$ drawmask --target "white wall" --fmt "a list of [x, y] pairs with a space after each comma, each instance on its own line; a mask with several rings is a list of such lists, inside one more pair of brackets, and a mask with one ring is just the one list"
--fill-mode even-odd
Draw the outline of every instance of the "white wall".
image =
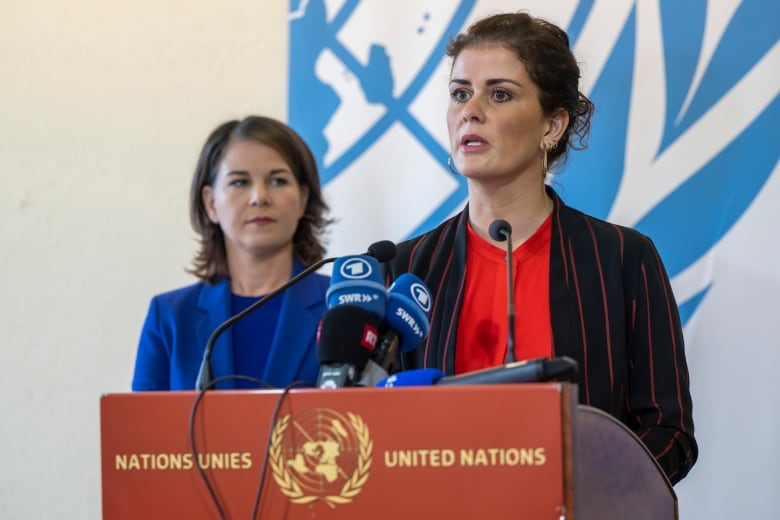
[[102, 393], [128, 391], [140, 327], [151, 295], [191, 281], [184, 271], [195, 248], [187, 213], [188, 187], [197, 154], [209, 131], [221, 121], [255, 112], [283, 119], [286, 113], [287, 3], [250, 0], [47, 0], [39, 2], [4, 0], [0, 9], [0, 251], [0, 464], [0, 518], [100, 518], [99, 398]]

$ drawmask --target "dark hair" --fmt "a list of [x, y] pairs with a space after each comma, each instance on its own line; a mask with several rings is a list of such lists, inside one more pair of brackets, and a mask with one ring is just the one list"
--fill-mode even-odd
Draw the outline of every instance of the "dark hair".
[[322, 197], [316, 161], [308, 146], [298, 134], [285, 124], [269, 117], [249, 116], [242, 120], [233, 120], [222, 124], [209, 135], [201, 151], [192, 180], [190, 195], [190, 218], [193, 229], [200, 237], [200, 248], [193, 259], [193, 268], [188, 271], [204, 281], [213, 284], [221, 279], [229, 278], [224, 237], [221, 227], [209, 219], [202, 198], [203, 187], [214, 185], [220, 162], [229, 144], [236, 140], [249, 140], [266, 145], [278, 152], [290, 167], [299, 185], [308, 189], [308, 199], [304, 214], [300, 220], [293, 237], [293, 252], [305, 265], [311, 265], [324, 257], [325, 249], [320, 239], [330, 221], [324, 217], [328, 207]]
[[[549, 114], [561, 108], [568, 112], [569, 123], [556, 146], [548, 152], [548, 159], [552, 165], [556, 160], [565, 161], [568, 147], [579, 149], [586, 148], [591, 116], [595, 106], [579, 89], [580, 69], [569, 47], [568, 35], [557, 26], [540, 18], [536, 18], [522, 12], [493, 15], [480, 20], [471, 25], [466, 32], [456, 36], [448, 45], [447, 55], [454, 60], [466, 47], [488, 45], [501, 45], [515, 52], [524, 65], [531, 79], [539, 89], [539, 102], [544, 113]], [[570, 142], [572, 133], [577, 137], [576, 143]]]

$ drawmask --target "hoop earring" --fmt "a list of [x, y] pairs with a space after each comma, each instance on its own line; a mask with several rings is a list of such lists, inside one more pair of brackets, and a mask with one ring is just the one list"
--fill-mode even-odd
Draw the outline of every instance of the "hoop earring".
[[454, 167], [452, 163], [452, 157], [450, 154], [448, 157], [447, 164], [450, 171], [455, 175], [460, 176], [461, 174]]

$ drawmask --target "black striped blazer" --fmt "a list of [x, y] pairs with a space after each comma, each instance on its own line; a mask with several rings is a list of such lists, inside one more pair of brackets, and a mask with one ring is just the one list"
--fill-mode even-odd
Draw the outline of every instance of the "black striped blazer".
[[[673, 483], [683, 479], [697, 459], [688, 371], [678, 310], [664, 266], [651, 240], [637, 231], [596, 219], [566, 206], [550, 187], [547, 192], [553, 201], [550, 271], [550, 304], [554, 354], [572, 357], [579, 363], [578, 384], [580, 402], [602, 409], [622, 421], [642, 439]], [[414, 273], [426, 282], [433, 296], [431, 330], [428, 339], [401, 361], [404, 369], [428, 367], [440, 368], [447, 374], [454, 373], [457, 326], [464, 292], [468, 211], [468, 206], [462, 212], [425, 234], [400, 244], [396, 258], [388, 265], [388, 276], [393, 278], [404, 272]]]

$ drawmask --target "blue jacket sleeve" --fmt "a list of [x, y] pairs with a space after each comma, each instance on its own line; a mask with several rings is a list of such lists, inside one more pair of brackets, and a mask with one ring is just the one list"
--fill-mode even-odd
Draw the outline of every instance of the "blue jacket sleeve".
[[154, 297], [151, 301], [142, 330], [138, 347], [132, 386], [132, 391], [170, 390], [169, 376], [170, 372], [170, 350], [164, 339], [161, 325], [159, 303], [158, 298]]

